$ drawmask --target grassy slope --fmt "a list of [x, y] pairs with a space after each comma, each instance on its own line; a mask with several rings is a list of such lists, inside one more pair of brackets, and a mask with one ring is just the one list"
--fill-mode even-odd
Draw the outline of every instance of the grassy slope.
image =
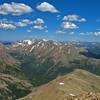
[[[64, 100], [65, 96], [71, 93], [74, 94], [80, 94], [90, 92], [96, 92], [100, 91], [100, 77], [95, 75], [83, 70], [75, 70], [75, 71], [71, 73], [58, 78], [58, 79], [52, 81], [47, 84], [40, 87], [34, 91], [29, 95], [22, 99], [19, 100]], [[60, 82], [62, 82], [65, 84], [63, 85], [59, 85]]]

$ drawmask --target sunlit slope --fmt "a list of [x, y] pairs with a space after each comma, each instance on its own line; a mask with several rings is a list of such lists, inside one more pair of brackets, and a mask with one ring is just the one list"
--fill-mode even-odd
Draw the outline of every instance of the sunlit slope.
[[76, 70], [69, 74], [62, 76], [60, 76], [56, 79], [43, 86], [40, 87], [33, 91], [34, 92], [24, 98], [20, 99], [21, 100], [64, 100], [64, 99], [67, 95], [74, 94], [74, 95], [85, 94], [88, 92], [99, 92], [100, 90], [100, 77], [93, 74], [89, 72], [82, 70], [78, 70], [80, 69]]

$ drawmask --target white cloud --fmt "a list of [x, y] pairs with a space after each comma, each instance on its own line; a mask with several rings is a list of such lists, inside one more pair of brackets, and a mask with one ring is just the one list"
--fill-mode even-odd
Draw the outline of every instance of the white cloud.
[[0, 14], [5, 15], [11, 14], [12, 15], [21, 15], [25, 13], [31, 13], [32, 12], [32, 8], [29, 6], [22, 3], [16, 3], [12, 2], [11, 4], [7, 3], [5, 3], [2, 5], [0, 5]]
[[7, 19], [0, 19], [0, 29], [6, 30], [11, 29], [15, 29], [16, 27], [13, 23], [12, 21], [8, 21]]
[[78, 34], [81, 35], [85, 35], [89, 36], [92, 35], [96, 35], [94, 33], [96, 32], [82, 32]]
[[59, 30], [55, 32], [58, 34], [65, 34], [74, 35], [76, 33], [72, 31], [67, 32], [69, 31]]
[[[82, 16], [76, 15], [66, 15], [68, 16], [64, 16], [63, 20], [62, 18], [63, 21], [61, 25], [62, 28], [65, 29], [76, 29], [80, 27], [78, 26], [77, 25], [75, 22], [85, 22], [86, 20], [87, 19], [80, 17]], [[69, 33], [72, 34], [74, 33]]]
[[[18, 27], [24, 27], [29, 26], [34, 28], [31, 29], [35, 28], [34, 29], [42, 30], [45, 29], [45, 32], [48, 32], [47, 27], [45, 24], [44, 20], [40, 18], [38, 18], [34, 21], [32, 21], [28, 19], [24, 19], [19, 21], [10, 21], [6, 19], [0, 19], [0, 26], [1, 24], [0, 29], [14, 29]], [[27, 32], [30, 32], [28, 29]]]
[[100, 36], [100, 32], [94, 32], [95, 37], [96, 36]]
[[70, 35], [74, 35], [76, 33], [74, 32], [69, 32]]
[[32, 32], [32, 30], [27, 30], [28, 33]]
[[79, 33], [79, 35], [86, 35], [84, 34], [86, 33], [83, 32]]
[[55, 32], [58, 34], [62, 34], [66, 33], [62, 30], [59, 30]]
[[63, 22], [61, 26], [63, 29], [75, 29], [79, 28], [77, 25], [71, 22]]
[[45, 30], [46, 33], [50, 31], [46, 30]]
[[62, 15], [58, 15], [56, 16], [58, 21], [59, 19], [60, 21], [61, 16]]
[[44, 20], [40, 18], [37, 18], [34, 22], [33, 20], [34, 25], [33, 28], [35, 29], [42, 30], [47, 28], [47, 26], [45, 24]]
[[81, 22], [85, 22], [86, 20], [87, 19], [80, 17], [82, 16], [76, 15], [66, 15], [68, 16], [64, 16], [63, 20], [66, 21], [74, 21]]
[[28, 25], [27, 24], [22, 22], [16, 22], [15, 25], [20, 27], [24, 27]]
[[45, 23], [43, 19], [39, 18], [38, 18], [32, 23], [37, 24], [44, 24]]
[[36, 8], [41, 11], [44, 12], [45, 12], [58, 13], [59, 12], [54, 6], [49, 3], [45, 2], [41, 3], [39, 6], [38, 4]]
[[0, 29], [5, 29], [6, 30], [11, 29], [15, 29], [17, 27], [12, 24], [2, 23], [0, 23]]
[[20, 21], [12, 21], [5, 19], [0, 19], [0, 29], [15, 29], [17, 27], [24, 27], [30, 25], [34, 24], [33, 23], [33, 21], [26, 19], [24, 19]]
[[100, 36], [100, 32], [82, 32], [78, 34], [81, 35], [85, 35], [83, 36], [87, 35], [85, 36], [91, 36], [89, 35], [94, 36]]
[[24, 19], [18, 22], [14, 22], [15, 25], [20, 27], [24, 27], [32, 24], [34, 23], [32, 21], [27, 19]]
[[38, 26], [36, 25], [32, 27], [35, 29], [40, 29], [38, 30], [44, 29], [40, 26]]
[[40, 25], [36, 25], [32, 27], [35, 29], [41, 30], [45, 29], [45, 26]]
[[23, 19], [22, 22], [28, 24], [33, 24], [33, 21], [32, 21], [28, 19]]

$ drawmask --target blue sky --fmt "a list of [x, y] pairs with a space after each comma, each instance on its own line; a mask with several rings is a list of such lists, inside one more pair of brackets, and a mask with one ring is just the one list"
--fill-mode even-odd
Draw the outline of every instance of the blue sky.
[[16, 40], [32, 38], [44, 38], [56, 40], [69, 41], [67, 40], [74, 41], [78, 40], [81, 41], [100, 41], [100, 12], [99, 14], [100, 8], [100, 0], [0, 0], [0, 40], [8, 41], [12, 41]]

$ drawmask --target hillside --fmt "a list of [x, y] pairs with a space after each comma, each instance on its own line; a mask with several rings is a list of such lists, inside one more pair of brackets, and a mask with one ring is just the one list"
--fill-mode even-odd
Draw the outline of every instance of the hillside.
[[0, 62], [4, 62], [5, 64], [12, 65], [16, 62], [14, 60], [7, 52], [7, 47], [6, 47], [2, 44], [0, 44]]
[[[97, 100], [96, 98], [97, 95], [95, 94], [94, 96], [93, 91], [94, 93], [98, 92], [98, 98], [99, 98], [98, 100], [100, 99], [100, 93], [99, 95], [100, 89], [100, 76], [97, 76], [89, 72], [82, 70], [78, 69], [66, 75], [62, 76], [60, 76], [54, 80], [45, 85], [39, 87], [32, 92], [32, 93], [25, 97], [21, 99], [18, 100], [75, 100], [77, 99], [71, 99], [72, 97], [76, 98], [80, 98], [77, 100], [83, 100], [82, 98], [84, 97], [84, 100], [90, 100], [94, 99], [92, 100]], [[95, 99], [92, 98], [94, 98], [95, 96]]]
[[24, 96], [31, 92], [32, 86], [29, 82], [28, 84], [28, 81], [24, 80], [21, 80], [16, 77], [16, 78], [8, 74], [6, 74], [0, 73], [0, 100], [15, 100], [16, 99]]
[[21, 71], [20, 67], [16, 64], [16, 60], [8, 53], [7, 47], [2, 44], [0, 44], [0, 100], [14, 100], [21, 97], [26, 95], [31, 92], [32, 86], [30, 83], [30, 82], [23, 72], [24, 71]]

